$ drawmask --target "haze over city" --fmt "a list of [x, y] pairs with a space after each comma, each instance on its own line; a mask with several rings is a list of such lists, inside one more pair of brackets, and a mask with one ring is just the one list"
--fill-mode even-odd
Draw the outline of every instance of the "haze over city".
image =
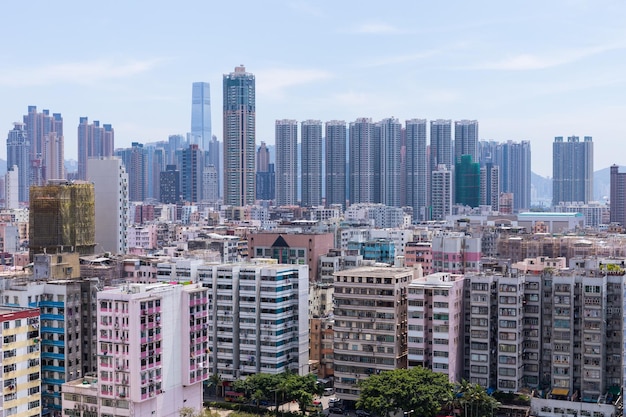
[[[11, 2], [1, 5], [5, 40], [0, 48], [0, 125], [6, 133], [31, 105], [64, 115], [66, 159], [76, 159], [76, 128], [80, 116], [114, 125], [117, 147], [129, 146], [132, 141], [148, 142], [166, 139], [169, 134], [184, 134], [190, 130], [190, 102], [192, 81], [210, 82], [214, 133], [222, 141], [222, 76], [241, 63], [256, 76], [257, 141], [274, 142], [274, 120], [280, 119], [354, 120], [359, 117], [383, 118], [472, 119], [480, 121], [480, 140], [530, 140], [532, 144], [532, 170], [544, 176], [552, 176], [552, 142], [555, 136], [593, 136], [596, 169], [624, 163], [614, 152], [626, 133], [621, 119], [624, 112], [626, 29], [623, 25], [626, 4], [617, 1], [489, 2], [333, 2], [327, 1], [205, 2], [108, 2], [105, 7], [87, 10], [82, 2], [68, 1], [52, 5], [38, 2]], [[0, 147], [0, 157], [6, 158], [6, 147]]]

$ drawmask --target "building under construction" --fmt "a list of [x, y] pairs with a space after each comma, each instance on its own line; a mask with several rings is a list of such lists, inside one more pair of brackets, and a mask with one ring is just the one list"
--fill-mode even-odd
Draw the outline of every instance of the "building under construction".
[[82, 255], [94, 254], [95, 244], [95, 192], [93, 183], [80, 181], [50, 180], [46, 186], [31, 186], [30, 191], [30, 210], [29, 223], [30, 233], [29, 244], [31, 261], [34, 254], [41, 253], [54, 254], [64, 252], [76, 252]]

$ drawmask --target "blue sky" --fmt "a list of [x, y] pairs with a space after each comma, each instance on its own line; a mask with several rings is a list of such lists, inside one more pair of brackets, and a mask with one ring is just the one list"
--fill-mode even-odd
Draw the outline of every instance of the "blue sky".
[[[257, 141], [273, 142], [275, 119], [338, 119], [352, 121], [359, 117], [384, 118], [479, 119], [481, 140], [531, 140], [534, 172], [551, 176], [552, 141], [555, 136], [594, 136], [596, 170], [615, 163], [626, 165], [626, 155], [619, 151], [626, 136], [626, 1], [417, 1], [279, 0], [199, 1], [110, 1], [97, 3], [71, 0], [54, 2], [9, 0], [1, 2], [2, 30], [0, 46], [0, 130], [8, 131], [32, 105], [63, 114], [67, 159], [76, 158], [76, 129], [80, 115], [114, 125], [117, 147], [128, 146], [132, 141], [153, 142], [190, 129], [191, 82], [211, 82], [213, 132], [221, 139], [222, 75], [241, 63], [257, 77]], [[6, 146], [0, 146], [0, 157], [6, 156]]]

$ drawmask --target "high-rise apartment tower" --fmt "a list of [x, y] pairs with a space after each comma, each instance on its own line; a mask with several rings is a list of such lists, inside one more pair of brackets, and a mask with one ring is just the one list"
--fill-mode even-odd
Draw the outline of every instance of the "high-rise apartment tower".
[[223, 78], [224, 160], [224, 203], [233, 206], [242, 206], [254, 204], [255, 198], [255, 152], [256, 148], [255, 123], [255, 78], [253, 74], [246, 72], [245, 66], [238, 66], [231, 74], [225, 74]]

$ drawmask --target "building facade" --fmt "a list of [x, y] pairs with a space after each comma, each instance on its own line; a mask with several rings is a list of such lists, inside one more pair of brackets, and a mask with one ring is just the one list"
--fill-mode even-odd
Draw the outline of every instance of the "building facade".
[[556, 137], [553, 144], [553, 206], [561, 202], [582, 202], [587, 203], [593, 200], [593, 144], [592, 137], [588, 136], [584, 137], [582, 142], [578, 136], [570, 136], [565, 142], [563, 137]]
[[298, 201], [297, 191], [298, 179], [298, 155], [297, 151], [298, 143], [298, 128], [297, 121], [293, 120], [277, 120], [275, 124], [275, 139], [276, 149], [275, 180], [276, 206], [296, 205]]
[[94, 184], [95, 204], [95, 227], [96, 253], [109, 252], [113, 254], [125, 254], [127, 250], [127, 237], [126, 228], [128, 224], [129, 209], [128, 190], [128, 176], [121, 160], [117, 158], [106, 158], [92, 159], [88, 160], [88, 170], [89, 180]]
[[39, 309], [1, 306], [0, 311], [0, 336], [3, 342], [1, 346], [2, 356], [2, 367], [0, 367], [0, 380], [2, 384], [3, 395], [0, 401], [0, 417], [28, 417], [41, 415], [42, 409], [41, 386], [40, 337], [39, 333], [40, 319]]
[[256, 134], [255, 121], [255, 78], [253, 74], [246, 72], [245, 66], [239, 66], [231, 73], [223, 76], [223, 83], [224, 153], [224, 203], [233, 206], [242, 206], [254, 204], [256, 187], [255, 182], [256, 171], [255, 166]]
[[288, 370], [304, 376], [309, 373], [308, 278], [307, 266], [264, 263], [253, 264], [239, 264], [205, 265], [199, 268], [199, 276], [208, 292], [209, 305], [208, 330], [209, 334], [210, 374], [220, 374], [225, 381], [233, 381], [245, 376], [260, 373], [279, 374]]
[[212, 139], [211, 112], [210, 85], [208, 82], [193, 82], [192, 87], [191, 125], [191, 137], [190, 144], [197, 144], [202, 151], [206, 152], [210, 152], [210, 142]]
[[326, 205], [341, 204], [342, 209], [346, 209], [346, 183], [347, 179], [346, 174], [346, 156], [347, 134], [346, 125], [345, 121], [334, 120], [325, 123], [325, 193]]
[[100, 398], [100, 413], [124, 416], [150, 415], [168, 417], [178, 416], [181, 408], [188, 407], [199, 410], [202, 406], [202, 383], [209, 378], [208, 330], [209, 316], [207, 302], [208, 290], [197, 284], [182, 285], [181, 284], [131, 284], [97, 293], [98, 351], [98, 390]]
[[334, 313], [335, 317], [334, 338], [334, 385], [336, 394], [344, 400], [357, 401], [359, 394], [358, 382], [373, 374], [377, 374], [383, 371], [407, 367], [407, 298], [408, 286], [413, 279], [415, 270], [410, 268], [360, 267], [334, 273], [335, 303]]
[[302, 142], [301, 157], [302, 162], [301, 173], [301, 205], [305, 207], [314, 207], [322, 204], [322, 157], [323, 153], [322, 144], [322, 122], [318, 120], [308, 120], [301, 123], [301, 138]]

